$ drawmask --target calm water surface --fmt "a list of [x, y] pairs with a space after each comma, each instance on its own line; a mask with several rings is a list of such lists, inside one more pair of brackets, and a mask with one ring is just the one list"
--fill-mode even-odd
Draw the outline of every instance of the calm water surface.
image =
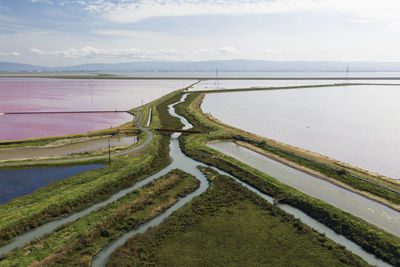
[[224, 89], [247, 88], [253, 87], [255, 88], [278, 87], [292, 86], [313, 85], [329, 84], [346, 83], [363, 83], [386, 84], [400, 84], [400, 80], [343, 80], [208, 80], [202, 81], [191, 88], [190, 87], [190, 91], [199, 90], [207, 90]]
[[342, 210], [346, 211], [371, 223], [395, 235], [400, 236], [400, 213], [379, 203], [342, 188], [322, 179], [320, 179], [308, 174], [271, 159], [265, 156], [231, 142], [214, 142], [207, 145], [212, 148], [229, 155], [277, 179], [282, 182], [291, 186], [310, 196], [321, 199], [334, 206]]
[[[7, 245], [0, 248], [0, 255], [10, 252], [14, 248], [23, 246], [27, 242], [33, 239], [41, 236], [52, 231], [64, 223], [71, 222], [116, 200], [121, 197], [146, 184], [152, 180], [165, 174], [173, 168], [179, 168], [194, 175], [201, 181], [200, 188], [191, 194], [183, 198], [177, 203], [160, 215], [142, 225], [135, 231], [127, 233], [108, 245], [101, 251], [97, 254], [92, 263], [93, 266], [105, 266], [110, 255], [118, 246], [123, 244], [126, 240], [138, 232], [145, 232], [150, 226], [154, 226], [160, 223], [174, 211], [189, 201], [193, 197], [205, 191], [208, 186], [207, 180], [201, 172], [195, 167], [203, 164], [188, 158], [181, 152], [177, 138], [180, 134], [175, 133], [172, 136], [170, 144], [170, 154], [173, 159], [172, 164], [155, 174], [136, 184], [130, 188], [122, 190], [114, 195], [109, 199], [103, 202], [94, 205], [83, 211], [74, 214], [70, 216], [57, 221], [50, 222], [35, 229], [19, 236], [14, 241]], [[372, 264], [379, 266], [388, 266], [370, 254], [364, 251], [357, 245], [343, 237], [338, 235], [325, 226], [317, 222], [300, 211], [287, 205], [278, 205], [289, 213], [300, 219], [321, 233], [326, 233], [326, 236], [332, 239], [363, 258]], [[186, 119], [177, 115], [170, 104], [170, 114], [180, 118], [186, 129], [192, 127]], [[253, 187], [243, 184], [248, 188], [270, 202], [272, 202], [272, 198], [263, 194]]]
[[[185, 80], [102, 80], [80, 79], [24, 78], [0, 78], [0, 113], [9, 112], [38, 111], [72, 111], [115, 110], [127, 110], [156, 99], [172, 91], [189, 85], [193, 81]], [[130, 115], [123, 113], [104, 113], [102, 114], [62, 114], [40, 115], [0, 115], [0, 140], [9, 140], [78, 133], [114, 127], [132, 119]]]
[[54, 157], [66, 155], [71, 155], [79, 153], [83, 153], [87, 152], [101, 149], [108, 148], [109, 142], [111, 147], [121, 146], [123, 147], [132, 145], [137, 142], [137, 136], [115, 136], [109, 138], [107, 137], [84, 141], [71, 144], [56, 146], [46, 145], [42, 147], [27, 147], [4, 149], [0, 149], [0, 161], [5, 161], [9, 160], [37, 158]]
[[86, 171], [96, 169], [106, 165], [101, 164], [96, 164], [92, 165], [87, 165], [63, 167], [43, 168], [37, 168], [13, 170], [8, 170], [0, 171], [0, 203], [3, 204], [14, 198], [29, 194], [40, 188], [48, 185], [52, 181], [57, 181]]
[[[278, 72], [280, 71], [272, 72], [265, 71], [263, 72], [232, 72], [224, 71], [220, 69], [218, 73], [218, 78], [308, 78], [329, 77], [333, 78], [340, 77], [346, 77], [345, 67], [343, 72]], [[182, 78], [190, 78], [194, 77], [199, 78], [216, 78], [216, 72], [210, 72], [206, 71], [200, 72], [192, 72], [186, 71], [188, 72], [107, 72], [110, 74], [119, 76], [124, 77], [146, 77], [155, 78], [159, 77]], [[400, 72], [350, 72], [348, 73], [348, 77], [381, 77], [400, 78]]]
[[350, 86], [346, 87], [312, 88], [303, 89], [270, 91], [211, 94], [206, 96], [201, 108], [224, 122], [242, 129], [292, 145], [322, 154], [393, 178], [400, 179], [400, 165], [398, 164], [400, 156], [400, 106], [397, 101], [400, 97], [400, 86]]

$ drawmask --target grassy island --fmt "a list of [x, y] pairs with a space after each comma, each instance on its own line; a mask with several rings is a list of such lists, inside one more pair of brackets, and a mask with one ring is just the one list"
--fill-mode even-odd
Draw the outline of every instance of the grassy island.
[[178, 201], [178, 199], [194, 191], [199, 185], [199, 181], [192, 176], [179, 170], [174, 170], [166, 175], [151, 182], [145, 186], [96, 211], [91, 213], [76, 221], [59, 227], [53, 232], [46, 235], [27, 244], [21, 249], [17, 249], [5, 256], [0, 261], [0, 266], [40, 266], [69, 265], [90, 266], [91, 261], [94, 256], [109, 243], [119, 237], [124, 233], [135, 229], [148, 220], [158, 215]]
[[201, 168], [210, 181], [210, 187], [206, 192], [172, 215], [161, 225], [151, 229], [144, 234], [139, 234], [132, 238], [122, 247], [115, 251], [107, 266], [295, 266], [369, 266], [364, 261], [310, 228], [297, 219], [277, 208], [230, 178], [219, 174], [210, 168]]
[[400, 265], [400, 238], [388, 233], [381, 229], [357, 217], [332, 206], [325, 202], [307, 195], [280, 182], [274, 178], [267, 175], [241, 162], [207, 147], [205, 143], [215, 140], [233, 140], [239, 136], [244, 136], [257, 142], [262, 142], [259, 136], [257, 140], [254, 135], [232, 127], [228, 127], [216, 121], [212, 120], [205, 114], [201, 111], [200, 106], [204, 93], [193, 93], [188, 95], [185, 102], [177, 106], [177, 112], [181, 115], [185, 116], [194, 127], [193, 129], [211, 133], [203, 135], [181, 135], [181, 147], [185, 154], [197, 160], [216, 167], [229, 173], [246, 183], [258, 189], [264, 193], [273, 196], [285, 195], [290, 196], [283, 201], [301, 210], [310, 216], [331, 228], [337, 233], [345, 236], [376, 256], [394, 265]]

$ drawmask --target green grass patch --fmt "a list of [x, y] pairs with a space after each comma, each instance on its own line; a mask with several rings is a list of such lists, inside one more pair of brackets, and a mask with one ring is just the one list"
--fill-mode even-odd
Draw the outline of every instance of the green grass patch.
[[30, 146], [41, 146], [46, 145], [55, 141], [66, 139], [71, 139], [71, 140], [83, 137], [100, 137], [104, 136], [115, 135], [121, 132], [121, 131], [126, 132], [130, 135], [135, 135], [139, 133], [137, 128], [129, 127], [129, 123], [126, 123], [117, 128], [111, 129], [102, 130], [93, 132], [79, 134], [75, 134], [63, 136], [47, 137], [30, 139], [20, 140], [4, 141], [0, 141], [0, 149], [7, 148], [14, 148]]
[[158, 115], [160, 119], [161, 123], [161, 127], [166, 128], [175, 128], [179, 129], [184, 126], [183, 125], [179, 119], [175, 117], [171, 116], [168, 110], [168, 105], [178, 102], [182, 96], [182, 93], [178, 91], [178, 92], [172, 95], [171, 96], [164, 104], [165, 105], [158, 105], [156, 109], [157, 109]]
[[122, 189], [130, 186], [154, 173], [167, 165], [170, 161], [168, 154], [168, 140], [167, 138], [156, 135], [145, 154], [139, 157], [133, 158], [125, 158], [113, 159], [112, 164], [109, 166], [79, 174], [63, 180], [52, 183], [48, 186], [42, 188], [29, 195], [15, 199], [4, 205], [0, 205], [0, 244], [5, 244], [17, 235], [50, 221], [60, 217], [67, 216], [73, 213], [84, 209], [93, 204], [104, 200], [108, 198], [113, 194]]
[[299, 220], [275, 207], [228, 177], [219, 175], [210, 169], [203, 169], [208, 175], [210, 182], [210, 187], [207, 191], [187, 205], [173, 214], [161, 225], [131, 239], [122, 247], [115, 251], [107, 266], [350, 266], [369, 266], [364, 261], [305, 225]]
[[304, 158], [299, 157], [287, 151], [284, 151], [271, 146], [264, 141], [259, 141], [239, 135], [236, 135], [233, 139], [245, 142], [260, 148], [268, 152], [272, 153], [290, 161], [305, 167], [316, 171], [331, 178], [333, 178], [354, 188], [359, 190], [368, 192], [375, 195], [388, 200], [396, 204], [400, 204], [400, 194], [375, 185], [370, 183], [366, 181], [357, 179], [348, 175], [347, 171], [344, 168], [335, 170], [320, 164], [320, 163], [308, 160]]
[[[16, 236], [43, 224], [61, 217], [64, 217], [86, 208], [96, 203], [104, 200], [124, 188], [128, 187], [158, 171], [170, 163], [169, 152], [169, 137], [158, 134], [154, 134], [153, 140], [148, 147], [146, 153], [137, 157], [121, 157], [113, 158], [111, 165], [106, 167], [76, 175], [63, 180], [52, 183], [48, 186], [42, 188], [29, 195], [24, 196], [13, 200], [4, 205], [0, 205], [0, 246], [9, 242]], [[169, 123], [170, 119], [167, 115], [159, 116], [158, 110], [164, 111], [168, 105], [175, 100], [169, 99], [178, 93], [174, 92], [152, 103], [153, 109], [153, 117], [152, 124], [156, 127]], [[70, 163], [62, 163], [57, 165], [67, 165]], [[88, 163], [94, 162], [88, 159]]]
[[140, 225], [158, 215], [178, 201], [179, 197], [183, 197], [197, 189], [199, 185], [199, 181], [192, 176], [180, 170], [173, 170], [166, 175], [151, 182], [145, 186], [127, 195], [99, 210], [91, 213], [74, 222], [61, 226], [53, 232], [31, 242], [21, 249], [17, 249], [4, 256], [0, 260], [0, 266], [25, 266], [32, 264], [39, 266], [52, 266], [56, 265], [69, 266], [90, 266], [91, 259], [95, 255], [109, 243], [128, 231], [134, 230]]
[[[231, 139], [236, 135], [232, 134], [226, 134], [223, 130], [216, 128], [218, 130], [208, 135], [190, 135], [182, 136], [180, 144], [182, 149], [185, 154], [197, 160], [216, 167], [229, 173], [261, 191], [266, 194], [273, 196], [286, 195], [290, 196], [284, 201], [301, 210], [313, 218], [328, 226], [339, 234], [343, 235], [378, 257], [394, 265], [400, 265], [400, 238], [388, 233], [381, 229], [372, 225], [361, 219], [332, 206], [323, 201], [311, 197], [280, 182], [276, 179], [253, 168], [231, 157], [222, 154], [206, 146], [205, 143], [209, 141], [221, 139]], [[186, 117], [195, 127], [212, 129], [218, 127], [213, 125], [198, 113], [194, 112], [192, 104], [199, 100], [197, 94], [187, 96], [187, 101], [178, 109], [178, 113]]]

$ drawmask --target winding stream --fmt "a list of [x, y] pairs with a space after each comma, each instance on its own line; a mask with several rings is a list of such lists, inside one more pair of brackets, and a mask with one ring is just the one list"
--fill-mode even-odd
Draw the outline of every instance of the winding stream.
[[[142, 225], [136, 230], [126, 233], [118, 239], [112, 242], [96, 255], [93, 260], [92, 266], [105, 266], [109, 258], [115, 249], [123, 244], [130, 238], [136, 234], [145, 232], [150, 227], [158, 225], [174, 211], [180, 208], [197, 196], [207, 190], [209, 184], [206, 178], [196, 167], [200, 165], [204, 166], [204, 164], [196, 161], [184, 155], [179, 146], [178, 138], [181, 133], [176, 133], [171, 136], [170, 143], [170, 155], [172, 159], [172, 163], [164, 169], [131, 187], [121, 191], [114, 195], [108, 200], [98, 203], [83, 211], [74, 214], [63, 219], [48, 223], [31, 231], [21, 235], [15, 239], [12, 243], [0, 248], [0, 255], [4, 255], [13, 249], [22, 246], [33, 239], [41, 236], [52, 231], [62, 224], [76, 220], [108, 204], [145, 185], [151, 181], [161, 176], [166, 174], [173, 169], [178, 168], [193, 175], [200, 180], [200, 187], [194, 192], [181, 199], [170, 208], [160, 215]], [[344, 237], [337, 234], [327, 227], [311, 218], [299, 210], [287, 205], [279, 205], [279, 207], [298, 218], [319, 232], [325, 233], [327, 237], [344, 246], [349, 250], [358, 255], [371, 264], [379, 266], [391, 266], [372, 255], [362, 250], [362, 248]], [[226, 173], [222, 171], [218, 170], [222, 173], [231, 177], [249, 189], [262, 197], [272, 203], [272, 198], [260, 192], [256, 189], [246, 184]], [[188, 129], [193, 126], [183, 117], [176, 114], [173, 107], [175, 104], [169, 106], [170, 114], [180, 119], [185, 126], [183, 129]], [[184, 95], [180, 102], [185, 100], [186, 95]]]
[[[179, 146], [179, 139], [180, 133], [174, 133], [170, 139], [170, 156], [172, 159], [172, 163], [167, 167], [168, 171], [172, 169], [178, 168], [194, 176], [200, 180], [200, 187], [195, 191], [181, 199], [171, 207], [165, 211], [165, 212], [142, 225], [137, 229], [127, 233], [109, 244], [94, 257], [92, 265], [94, 267], [106, 266], [109, 259], [114, 250], [125, 243], [131, 237], [138, 233], [143, 233], [150, 227], [158, 225], [165, 219], [171, 215], [173, 211], [177, 210], [189, 202], [195, 197], [206, 191], [209, 186], [207, 178], [197, 168], [198, 165], [205, 166], [204, 164], [196, 161], [184, 155]], [[185, 125], [182, 129], [187, 129], [192, 127], [190, 123], [184, 118], [176, 114], [173, 106], [185, 100], [186, 95], [184, 95], [180, 102], [168, 105], [170, 114], [181, 119], [182, 123]], [[158, 173], [153, 176], [158, 177], [162, 175]]]
[[[164, 213], [142, 225], [137, 229], [127, 233], [118, 239], [111, 243], [95, 256], [93, 260], [92, 267], [101, 267], [106, 266], [107, 262], [114, 250], [121, 246], [130, 238], [137, 234], [146, 232], [149, 227], [159, 225], [165, 219], [170, 216], [172, 212], [178, 209], [187, 203], [194, 197], [199, 195], [207, 189], [208, 185], [206, 178], [195, 166], [204, 166], [204, 164], [191, 159], [184, 155], [179, 146], [178, 138], [180, 134], [173, 134], [170, 141], [170, 155], [173, 160], [172, 164], [175, 168], [179, 168], [193, 175], [202, 182], [199, 189], [179, 201]], [[341, 245], [345, 246], [348, 250], [361, 257], [370, 264], [378, 266], [391, 266], [377, 258], [372, 254], [366, 252], [359, 246], [345, 237], [337, 234], [334, 231], [310, 217], [301, 211], [288, 205], [279, 205], [284, 211], [292, 215], [319, 232], [324, 234], [329, 238]], [[273, 204], [273, 198], [262, 193], [253, 187], [246, 184], [229, 174], [214, 167], [214, 169], [225, 175], [229, 176], [250, 190], [269, 202]], [[173, 108], [174, 104], [169, 106], [170, 114], [179, 118], [184, 125], [183, 129], [188, 129], [193, 126], [183, 117], [177, 114]], [[179, 103], [175, 103], [177, 104], [184, 101], [187, 95], [184, 95]]]

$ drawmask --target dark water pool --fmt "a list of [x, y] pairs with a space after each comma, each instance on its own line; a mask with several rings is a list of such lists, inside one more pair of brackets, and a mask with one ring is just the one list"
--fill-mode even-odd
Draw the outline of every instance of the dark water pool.
[[0, 171], [0, 203], [5, 204], [10, 200], [17, 197], [29, 194], [40, 188], [48, 185], [52, 181], [58, 181], [83, 172], [99, 168], [105, 166], [104, 164], [94, 164], [92, 165], [86, 165], [62, 167], [40, 168], [36, 168], [13, 170], [8, 170]]

